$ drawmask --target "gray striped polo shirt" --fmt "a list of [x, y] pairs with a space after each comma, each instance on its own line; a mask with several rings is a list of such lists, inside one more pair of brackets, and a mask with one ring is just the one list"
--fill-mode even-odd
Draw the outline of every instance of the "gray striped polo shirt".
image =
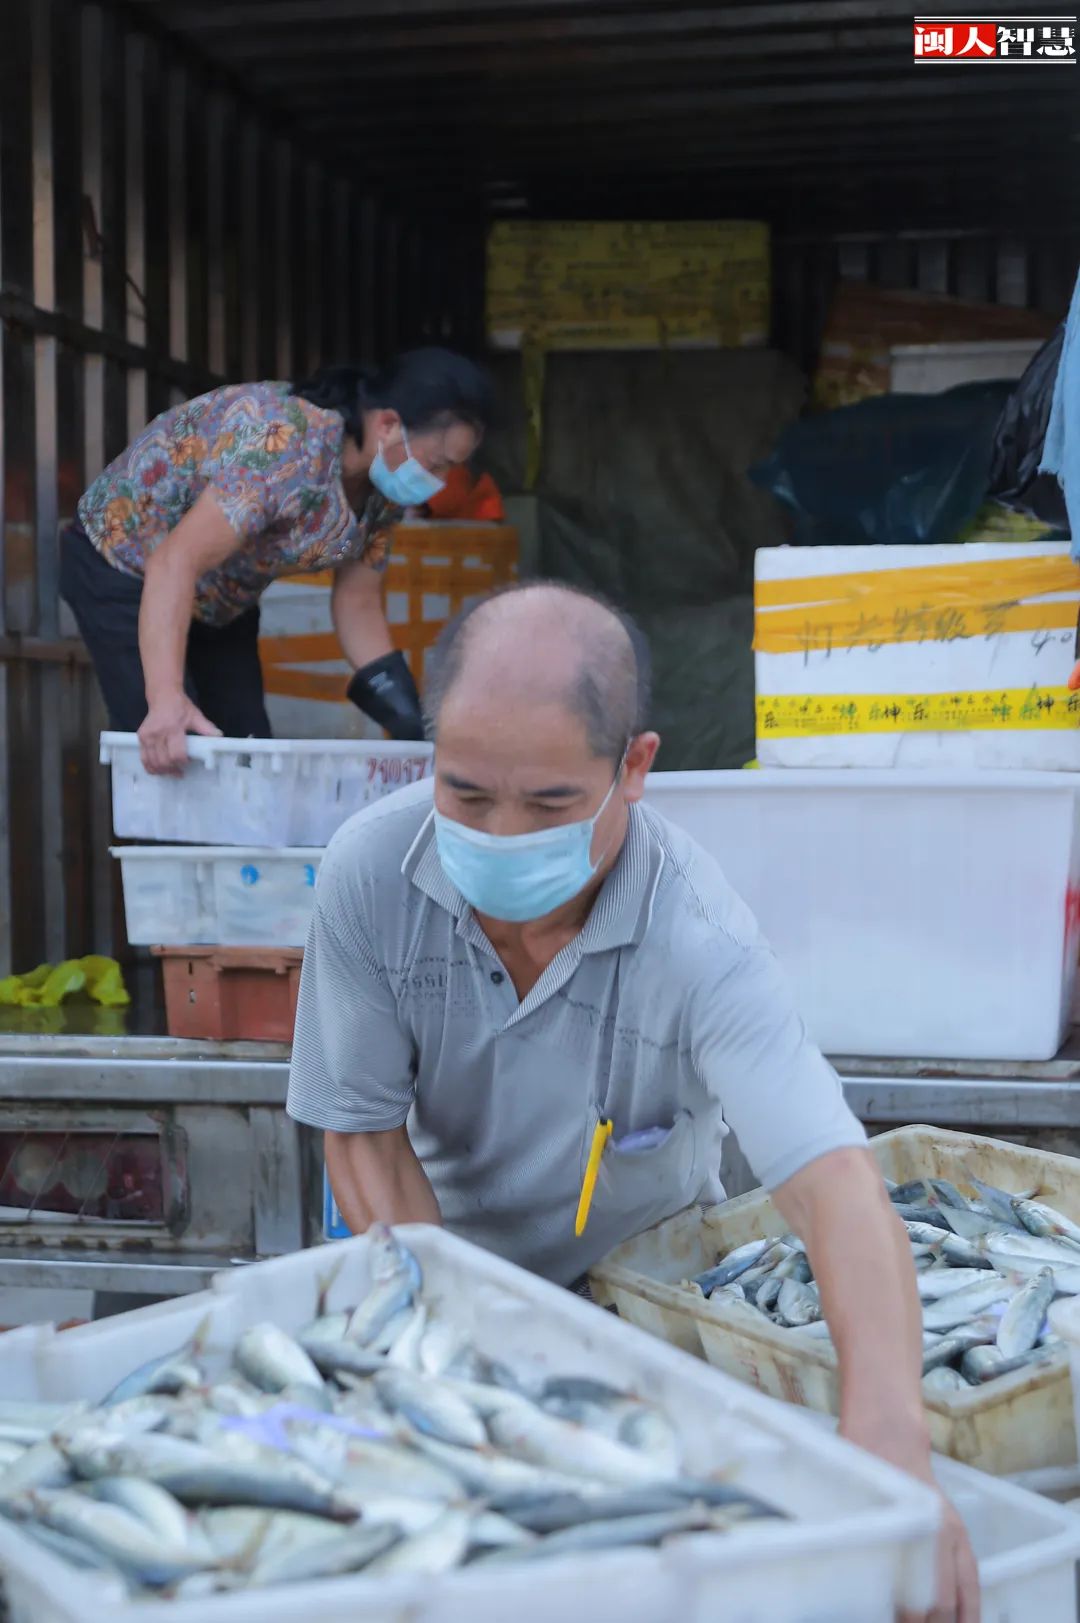
[[[807, 1036], [774, 956], [716, 863], [693, 840], [646, 806], [632, 806], [626, 842], [580, 934], [558, 955], [523, 1001], [470, 908], [443, 873], [434, 842], [431, 781], [398, 792], [350, 820], [332, 841], [321, 866], [300, 991], [288, 1102], [291, 1116], [314, 1127], [348, 1133], [390, 1130], [405, 1122], [450, 1230], [557, 1282], [573, 1281], [616, 1244], [695, 1201], [723, 1199], [718, 1173], [722, 1138], [731, 1130], [763, 1184], [773, 1188], [828, 1150], [865, 1143], [864, 1131], [846, 1106], [837, 1076]], [[585, 1233], [574, 1238], [575, 1211], [594, 1128], [601, 1115], [614, 1120]], [[629, 1134], [657, 1128], [666, 1136], [645, 1151], [618, 1147]]]

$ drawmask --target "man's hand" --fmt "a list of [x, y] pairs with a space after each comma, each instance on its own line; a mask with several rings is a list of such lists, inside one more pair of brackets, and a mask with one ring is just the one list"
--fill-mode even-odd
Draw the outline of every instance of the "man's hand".
[[[980, 1591], [977, 1565], [964, 1524], [954, 1507], [943, 1497], [943, 1519], [938, 1541], [936, 1603], [929, 1613], [902, 1612], [899, 1623], [980, 1623]], [[841, 1432], [847, 1439], [938, 1490], [930, 1463], [929, 1445], [914, 1428], [899, 1429], [891, 1436], [891, 1420], [885, 1432], [877, 1422], [864, 1427], [855, 1422], [840, 1425]]]
[[146, 718], [138, 732], [142, 763], [149, 774], [181, 776], [188, 759], [187, 733], [220, 738], [220, 730], [211, 723], [182, 690], [177, 694], [151, 703]]
[[1068, 680], [1068, 687], [1071, 692], [1080, 689], [1080, 661], [1077, 661]]

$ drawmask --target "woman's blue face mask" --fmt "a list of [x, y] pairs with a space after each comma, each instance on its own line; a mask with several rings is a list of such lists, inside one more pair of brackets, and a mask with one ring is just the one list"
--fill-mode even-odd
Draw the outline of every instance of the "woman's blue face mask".
[[407, 507], [423, 506], [445, 488], [445, 482], [425, 468], [411, 452], [407, 432], [402, 427], [402, 442], [407, 456], [400, 466], [392, 470], [387, 467], [381, 444], [369, 468], [369, 478], [374, 486], [385, 498], [396, 506]]
[[521, 924], [545, 917], [579, 895], [594, 877], [606, 852], [593, 861], [591, 851], [597, 823], [611, 800], [623, 769], [621, 761], [616, 777], [596, 813], [588, 819], [520, 835], [498, 836], [475, 830], [434, 811], [437, 850], [445, 875], [477, 913], [497, 920]]

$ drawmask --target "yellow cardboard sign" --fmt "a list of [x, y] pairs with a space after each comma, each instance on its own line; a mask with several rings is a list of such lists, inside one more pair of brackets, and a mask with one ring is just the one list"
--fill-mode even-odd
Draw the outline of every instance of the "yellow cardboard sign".
[[497, 347], [519, 347], [532, 343], [548, 349], [651, 348], [678, 345], [737, 346], [767, 342], [770, 315], [769, 230], [765, 223], [736, 221], [526, 221], [496, 223], [488, 237], [486, 294], [488, 336]]
[[890, 695], [882, 694], [758, 696], [755, 703], [758, 740], [864, 734], [986, 730], [1053, 731], [1080, 729], [1080, 694], [1063, 687], [1034, 685], [1019, 689]]

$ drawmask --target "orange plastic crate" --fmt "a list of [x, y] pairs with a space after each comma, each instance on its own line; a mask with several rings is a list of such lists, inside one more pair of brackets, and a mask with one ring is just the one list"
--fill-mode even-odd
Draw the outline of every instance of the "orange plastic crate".
[[162, 961], [168, 1034], [178, 1038], [224, 1041], [292, 1042], [303, 954], [301, 949], [228, 948], [211, 946], [159, 947], [152, 950]]

